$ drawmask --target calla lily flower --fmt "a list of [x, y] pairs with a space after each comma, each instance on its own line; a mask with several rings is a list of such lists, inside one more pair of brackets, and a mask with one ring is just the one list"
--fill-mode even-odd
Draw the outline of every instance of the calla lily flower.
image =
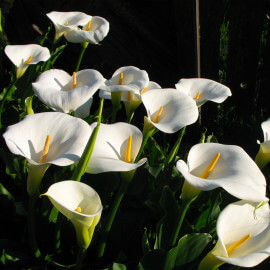
[[76, 116], [83, 118], [89, 116], [90, 109], [92, 102], [92, 97], [94, 94], [105, 80], [101, 74], [97, 70], [88, 69], [82, 70], [76, 73], [71, 76], [66, 72], [62, 70], [55, 69], [51, 69], [42, 73], [32, 85], [35, 93], [42, 102], [54, 109], [62, 112], [67, 113], [74, 111]]
[[145, 117], [145, 124], [153, 126], [165, 133], [172, 133], [176, 132], [185, 126], [193, 123], [197, 120], [198, 116], [198, 109], [195, 102], [191, 97], [184, 93], [180, 92], [175, 89], [153, 89], [145, 92], [142, 96], [142, 101], [146, 109], [148, 117]]
[[68, 30], [73, 29], [77, 29], [78, 26], [80, 26], [84, 25], [90, 21], [92, 17], [82, 12], [62, 12], [52, 11], [54, 12], [47, 13], [48, 18], [52, 21], [55, 27], [55, 40], [56, 40], [61, 36]]
[[101, 91], [100, 92], [100, 97], [103, 97], [104, 93], [102, 90], [108, 91], [112, 93], [111, 94], [112, 103], [116, 106], [119, 104], [122, 98], [122, 92], [126, 92], [128, 93], [130, 91], [134, 92], [136, 91], [140, 91], [147, 87], [147, 86], [149, 82], [149, 78], [147, 72], [136, 67], [132, 66], [126, 66], [120, 68], [116, 70], [112, 76], [112, 78], [104, 82], [106, 83], [100, 87]]
[[[130, 91], [124, 91], [122, 94], [121, 99], [124, 103], [127, 115], [131, 115], [142, 102], [142, 100], [141, 95], [142, 95], [147, 91], [154, 89], [160, 89], [161, 87], [160, 85], [155, 82], [151, 81], [149, 81], [147, 87], [143, 88], [145, 89]], [[111, 99], [111, 93], [110, 91], [100, 90], [100, 95], [99, 93], [100, 98], [109, 99]]]
[[13, 154], [20, 155], [26, 158], [28, 162], [28, 177], [27, 190], [30, 196], [38, 193], [38, 189], [44, 174], [50, 165], [51, 164], [59, 166], [67, 166], [72, 164], [79, 160], [90, 136], [92, 131], [91, 127], [83, 120], [62, 113], [54, 112], [46, 112], [44, 113], [32, 114], [28, 115], [20, 122], [11, 126], [9, 126], [3, 136], [9, 149]]
[[199, 107], [208, 101], [212, 101], [218, 103], [222, 103], [225, 99], [226, 101], [227, 97], [231, 96], [231, 92], [229, 88], [222, 84], [215, 81], [209, 79], [199, 78], [192, 78], [190, 79], [180, 79], [178, 83], [175, 85], [177, 90], [183, 91], [189, 95], [195, 100], [196, 100], [197, 106]]
[[103, 40], [107, 35], [109, 31], [109, 22], [105, 19], [101, 17], [97, 16], [89, 16], [89, 17], [88, 21], [84, 24], [82, 28], [76, 27], [77, 28], [68, 29], [64, 34], [65, 38], [70, 42], [75, 43], [79, 43], [88, 42], [92, 44], [97, 44]]
[[206, 191], [220, 187], [224, 189], [229, 193], [237, 198], [257, 202], [265, 201], [269, 199], [265, 197], [266, 189], [266, 181], [264, 176], [256, 164], [241, 147], [233, 145], [224, 145], [216, 143], [201, 143], [192, 147], [188, 155], [187, 164], [182, 160], [177, 161], [176, 167], [180, 173], [184, 176], [185, 180], [181, 196], [182, 200], [187, 201], [197, 196], [201, 190]]
[[270, 212], [268, 203], [251, 203], [247, 201], [238, 201], [227, 206], [219, 215], [216, 228], [218, 237], [218, 242], [214, 248], [202, 261], [198, 269], [201, 270], [215, 269], [222, 264], [227, 263], [244, 267], [253, 267], [259, 264], [264, 260], [270, 256], [270, 233], [269, 229], [270, 223]]
[[86, 184], [77, 181], [65, 180], [54, 184], [50, 186], [48, 190], [44, 195], [48, 196], [48, 197], [57, 210], [67, 217], [72, 223], [76, 231], [76, 235], [78, 244], [83, 250], [87, 249], [91, 241], [94, 231], [95, 227], [99, 222], [102, 210], [102, 204], [99, 196], [95, 190]]
[[270, 161], [270, 119], [269, 117], [266, 121], [262, 122], [261, 127], [263, 131], [264, 138], [264, 142], [261, 143], [258, 141], [259, 145], [260, 143], [260, 148], [259, 151], [256, 156], [255, 161], [257, 164], [261, 169], [265, 167]]
[[[101, 124], [99, 130], [92, 155], [86, 171], [86, 172], [95, 174], [98, 173], [113, 171], [126, 172], [134, 170], [141, 166], [146, 162], [146, 158], [141, 159], [138, 163], [133, 163], [138, 153], [141, 146], [142, 140], [142, 134], [140, 130], [136, 127], [132, 125], [123, 122], [119, 122], [114, 124]], [[93, 127], [96, 123], [91, 125], [93, 129]]]
[[17, 68], [17, 75], [16, 73], [17, 78], [21, 77], [24, 73], [30, 64], [31, 65], [36, 64], [42, 61], [47, 61], [50, 57], [50, 53], [48, 48], [35, 44], [30, 44], [26, 45], [7, 45], [5, 48], [5, 52], [8, 57]]

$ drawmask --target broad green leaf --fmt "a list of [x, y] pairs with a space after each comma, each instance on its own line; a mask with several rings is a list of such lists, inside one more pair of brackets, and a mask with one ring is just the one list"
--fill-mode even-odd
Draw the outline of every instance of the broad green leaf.
[[174, 269], [175, 268], [193, 261], [194, 260], [201, 255], [202, 252], [207, 245], [211, 240], [211, 235], [205, 233], [199, 234], [196, 233], [192, 234], [188, 234], [182, 237], [179, 241], [177, 246], [169, 251], [167, 256], [166, 263], [164, 270]]
[[113, 263], [112, 268], [112, 270], [127, 270], [127, 267], [123, 264], [117, 263]]

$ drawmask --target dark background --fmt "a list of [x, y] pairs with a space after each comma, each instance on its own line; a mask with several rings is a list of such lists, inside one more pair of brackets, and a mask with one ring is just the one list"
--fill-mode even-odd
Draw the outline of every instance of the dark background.
[[[160, 84], [163, 88], [172, 87], [179, 79], [196, 77], [195, 14], [195, 0], [90, 0], [86, 1], [72, 0], [38, 0], [34, 1], [26, 0], [1, 0], [3, 27], [9, 44], [22, 44], [33, 43], [41, 34], [46, 32], [51, 23], [45, 14], [52, 11], [81, 11], [93, 16], [97, 15], [106, 18], [110, 23], [110, 30], [108, 36], [101, 42], [101, 46], [89, 46], [83, 59], [80, 69], [93, 68], [101, 72], [105, 78], [109, 78], [116, 69], [122, 66], [132, 65], [147, 71], [151, 80]], [[200, 0], [201, 73], [201, 77], [219, 81], [231, 88], [232, 96], [220, 105], [209, 102], [202, 107], [201, 124], [197, 123], [191, 130], [200, 133], [206, 126], [209, 134], [214, 133], [221, 143], [236, 144], [245, 148], [251, 155], [255, 155], [258, 149], [257, 139], [263, 140], [260, 124], [270, 116], [269, 96], [270, 84], [270, 47], [269, 0]], [[68, 44], [64, 52], [56, 63], [55, 68], [60, 68], [72, 73], [81, 48], [79, 44]], [[54, 36], [54, 28], [48, 35], [47, 46], [50, 46]], [[144, 109], [140, 108], [139, 112], [145, 114]], [[9, 64], [9, 60], [4, 57], [4, 61]], [[63, 37], [62, 43], [66, 42]]]

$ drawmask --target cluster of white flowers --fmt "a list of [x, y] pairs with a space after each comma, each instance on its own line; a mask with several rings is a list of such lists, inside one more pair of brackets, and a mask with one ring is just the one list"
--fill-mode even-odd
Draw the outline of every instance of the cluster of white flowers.
[[[220, 103], [232, 94], [229, 88], [213, 80], [197, 78], [181, 79], [174, 88], [164, 89], [157, 83], [149, 80], [147, 72], [133, 66], [126, 66], [116, 70], [110, 79], [106, 79], [96, 70], [88, 69], [74, 72], [72, 76], [63, 70], [51, 69], [41, 74], [32, 85], [35, 93], [40, 100], [55, 111], [28, 115], [20, 122], [7, 128], [3, 136], [11, 152], [25, 157], [28, 161], [29, 175], [27, 188], [29, 195], [36, 194], [43, 175], [50, 165], [67, 166], [79, 160], [96, 124], [88, 125], [82, 118], [89, 116], [94, 94], [99, 90], [99, 97], [125, 103], [127, 115], [131, 116], [139, 105], [143, 104], [146, 110], [145, 123], [151, 129], [157, 129], [165, 133], [174, 133], [186, 126], [195, 123], [198, 117], [198, 108], [208, 101]], [[219, 239], [215, 248], [201, 264], [199, 269], [206, 269], [209, 261], [218, 260], [217, 264], [228, 263], [248, 267], [255, 266], [270, 255], [270, 236], [269, 231], [270, 213], [266, 195], [266, 180], [260, 169], [242, 148], [234, 145], [225, 145], [217, 143], [202, 143], [193, 146], [188, 155], [187, 162], [180, 160], [176, 163], [176, 167], [185, 179], [181, 198], [184, 202], [193, 199], [201, 192], [220, 187], [242, 201], [229, 205], [220, 215], [217, 224], [217, 232]], [[136, 127], [128, 123], [119, 122], [112, 124], [101, 124], [92, 155], [86, 171], [93, 174], [114, 171], [125, 172], [135, 170], [147, 162], [147, 157], [135, 162], [143, 141], [143, 133]], [[91, 240], [94, 229], [100, 218], [102, 207], [98, 194], [88, 186], [76, 181], [67, 180], [52, 185], [46, 193], [56, 208], [69, 218], [75, 227], [78, 239], [86, 249]], [[108, 34], [109, 24], [104, 18], [87, 15], [81, 12], [52, 12], [47, 15], [53, 23], [56, 31], [55, 38], [59, 39], [63, 34], [68, 41], [78, 43], [88, 42], [96, 45]], [[49, 49], [37, 45], [7, 45], [4, 52], [17, 67], [17, 77], [22, 76], [28, 66], [50, 58]], [[264, 142], [260, 144], [260, 151], [256, 157], [257, 163], [267, 164], [270, 159], [270, 118], [262, 126], [264, 133]], [[231, 248], [235, 243], [247, 235], [248, 240]], [[82, 239], [86, 229], [88, 233], [88, 239]], [[75, 117], [66, 114], [74, 111]]]

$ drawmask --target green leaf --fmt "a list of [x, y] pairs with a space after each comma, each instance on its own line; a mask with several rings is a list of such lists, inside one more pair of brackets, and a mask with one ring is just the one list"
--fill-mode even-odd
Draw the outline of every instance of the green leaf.
[[209, 218], [212, 220], [215, 220], [218, 216], [219, 215], [221, 210], [220, 211], [220, 207], [219, 207], [222, 202], [222, 198], [221, 193], [218, 193], [218, 194], [215, 201], [214, 202]]
[[145, 229], [142, 236], [142, 248], [143, 254], [146, 254], [150, 252], [151, 250], [148, 239], [147, 233], [147, 229], [145, 227]]
[[5, 195], [7, 196], [9, 200], [13, 200], [14, 198], [10, 192], [0, 183], [0, 194]]
[[209, 217], [211, 211], [210, 206], [199, 216], [199, 217], [196, 224], [195, 225], [195, 230], [198, 231], [202, 228], [203, 228], [207, 225], [208, 221], [208, 217]]
[[200, 234], [196, 233], [192, 234], [188, 234], [182, 237], [179, 241], [177, 246], [169, 251], [167, 256], [165, 268], [166, 270], [173, 269], [180, 266], [188, 263], [191, 262], [201, 255], [202, 252], [207, 245], [211, 240], [211, 235], [204, 233]]
[[49, 222], [51, 222], [56, 223], [59, 212], [55, 207], [53, 207], [50, 213], [49, 218]]
[[217, 138], [213, 135], [208, 135], [210, 136], [207, 136], [206, 142], [208, 143], [212, 142], [210, 143], [217, 143], [218, 142]]
[[127, 270], [127, 267], [123, 264], [117, 263], [113, 263], [112, 268], [112, 270]]
[[150, 166], [147, 168], [149, 173], [155, 178], [157, 178], [159, 174], [163, 169], [164, 168], [164, 164], [161, 164], [159, 165], [154, 166]]

